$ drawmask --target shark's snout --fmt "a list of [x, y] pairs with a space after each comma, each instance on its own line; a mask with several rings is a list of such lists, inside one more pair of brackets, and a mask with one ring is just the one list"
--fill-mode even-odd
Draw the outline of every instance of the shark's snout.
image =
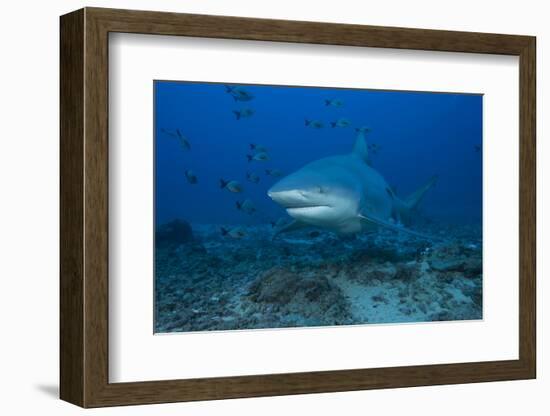
[[328, 180], [321, 175], [312, 173], [307, 170], [300, 170], [282, 179], [271, 187], [268, 191], [268, 196], [275, 202], [285, 209], [289, 215], [299, 220], [306, 221], [310, 223], [314, 222], [315, 218], [324, 217], [331, 211], [335, 202], [331, 197], [330, 193], [326, 192], [326, 185], [324, 189], [319, 185]]
[[307, 199], [303, 192], [299, 190], [295, 189], [284, 189], [273, 187], [268, 191], [268, 195], [273, 201], [286, 208], [295, 206], [299, 206], [307, 204]]
[[333, 210], [331, 206], [324, 196], [315, 191], [289, 186], [293, 183], [284, 183], [277, 184], [268, 191], [268, 196], [275, 202], [286, 209], [287, 213], [296, 220], [312, 225], [317, 225], [333, 215]]

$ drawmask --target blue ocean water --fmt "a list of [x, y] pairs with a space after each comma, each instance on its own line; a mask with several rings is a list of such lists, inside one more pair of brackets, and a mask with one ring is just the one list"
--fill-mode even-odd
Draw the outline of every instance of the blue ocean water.
[[[482, 318], [482, 94], [444, 93], [163, 81], [154, 82], [155, 205], [156, 243], [155, 260], [155, 332], [273, 328], [283, 327], [478, 319]], [[274, 239], [275, 222], [291, 220], [284, 209], [267, 196], [267, 191], [280, 179], [317, 159], [350, 152], [358, 134], [356, 129], [368, 127], [369, 164], [382, 175], [398, 197], [406, 197], [437, 174], [437, 184], [427, 192], [420, 205], [415, 230], [435, 237], [425, 239], [385, 229], [348, 240], [324, 230], [290, 232]], [[232, 182], [238, 193], [219, 185]], [[241, 204], [246, 200], [254, 206], [250, 213]], [[258, 147], [267, 149], [258, 161]], [[269, 173], [280, 172], [281, 178]]]
[[[372, 130], [367, 136], [368, 142], [378, 144], [381, 148], [372, 158], [373, 165], [400, 196], [406, 196], [436, 173], [439, 177], [437, 186], [427, 194], [421, 207], [431, 215], [456, 221], [471, 222], [482, 221], [482, 156], [475, 148], [482, 145], [482, 95], [389, 91], [248, 85], [243, 88], [255, 97], [249, 102], [236, 102], [223, 84], [156, 81], [155, 85], [156, 209], [156, 224], [182, 217], [191, 222], [238, 224], [256, 223], [260, 219], [244, 215], [235, 208], [235, 201], [247, 197], [254, 201], [263, 219], [274, 219], [286, 213], [267, 197], [266, 191], [278, 179], [265, 175], [265, 169], [278, 169], [287, 175], [310, 161], [332, 155], [350, 152], [355, 139], [354, 127], [367, 126]], [[251, 153], [249, 143], [256, 143], [269, 148], [269, 161], [248, 163], [246, 155]], [[219, 178], [239, 181], [245, 190], [239, 195], [219, 191]], [[177, 128], [189, 139], [191, 151], [184, 151], [178, 142], [160, 130]], [[233, 111], [251, 107], [255, 112], [251, 117], [237, 120]], [[197, 175], [198, 185], [190, 185], [183, 174], [187, 168]], [[329, 124], [340, 118], [347, 118], [353, 126], [332, 128]], [[325, 128], [315, 129], [305, 126], [304, 119], [321, 120]], [[260, 175], [260, 182], [256, 185], [245, 178], [248, 171]], [[344, 103], [341, 108], [325, 105], [325, 99], [339, 99]]]

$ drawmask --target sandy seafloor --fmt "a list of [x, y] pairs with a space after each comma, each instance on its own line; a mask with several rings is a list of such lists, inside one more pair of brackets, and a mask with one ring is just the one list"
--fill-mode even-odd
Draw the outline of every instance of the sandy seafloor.
[[329, 232], [314, 233], [310, 230], [283, 234], [272, 240], [272, 228], [268, 225], [242, 227], [246, 235], [239, 239], [220, 235], [220, 225], [192, 225], [192, 234], [184, 241], [166, 242], [157, 246], [155, 256], [155, 333], [171, 332], [371, 324], [482, 319], [482, 263], [481, 226], [432, 224], [423, 227], [422, 232], [441, 237], [441, 240], [427, 240], [383, 230], [374, 233], [358, 235], [355, 239], [342, 239]]

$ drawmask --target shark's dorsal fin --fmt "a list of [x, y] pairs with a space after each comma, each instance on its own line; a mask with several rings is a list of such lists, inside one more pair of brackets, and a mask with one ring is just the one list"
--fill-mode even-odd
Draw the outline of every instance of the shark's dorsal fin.
[[368, 147], [366, 141], [365, 134], [363, 131], [359, 131], [357, 134], [352, 153], [356, 155], [360, 158], [366, 163], [370, 163], [368, 155]]

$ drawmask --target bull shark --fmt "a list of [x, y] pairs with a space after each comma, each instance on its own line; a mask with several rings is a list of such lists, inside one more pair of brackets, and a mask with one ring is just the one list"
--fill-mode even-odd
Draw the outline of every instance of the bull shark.
[[397, 196], [380, 173], [370, 165], [368, 148], [364, 131], [358, 131], [352, 153], [332, 156], [316, 160], [283, 178], [268, 190], [268, 196], [275, 202], [282, 206], [293, 219], [291, 223], [277, 230], [273, 237], [281, 233], [308, 227], [317, 227], [329, 230], [343, 236], [356, 234], [363, 231], [373, 231], [380, 227], [410, 234], [423, 238], [432, 238], [405, 227], [410, 221], [412, 213], [419, 204], [428, 190], [435, 184], [438, 176], [434, 176], [421, 187], [406, 198], [402, 199]]

